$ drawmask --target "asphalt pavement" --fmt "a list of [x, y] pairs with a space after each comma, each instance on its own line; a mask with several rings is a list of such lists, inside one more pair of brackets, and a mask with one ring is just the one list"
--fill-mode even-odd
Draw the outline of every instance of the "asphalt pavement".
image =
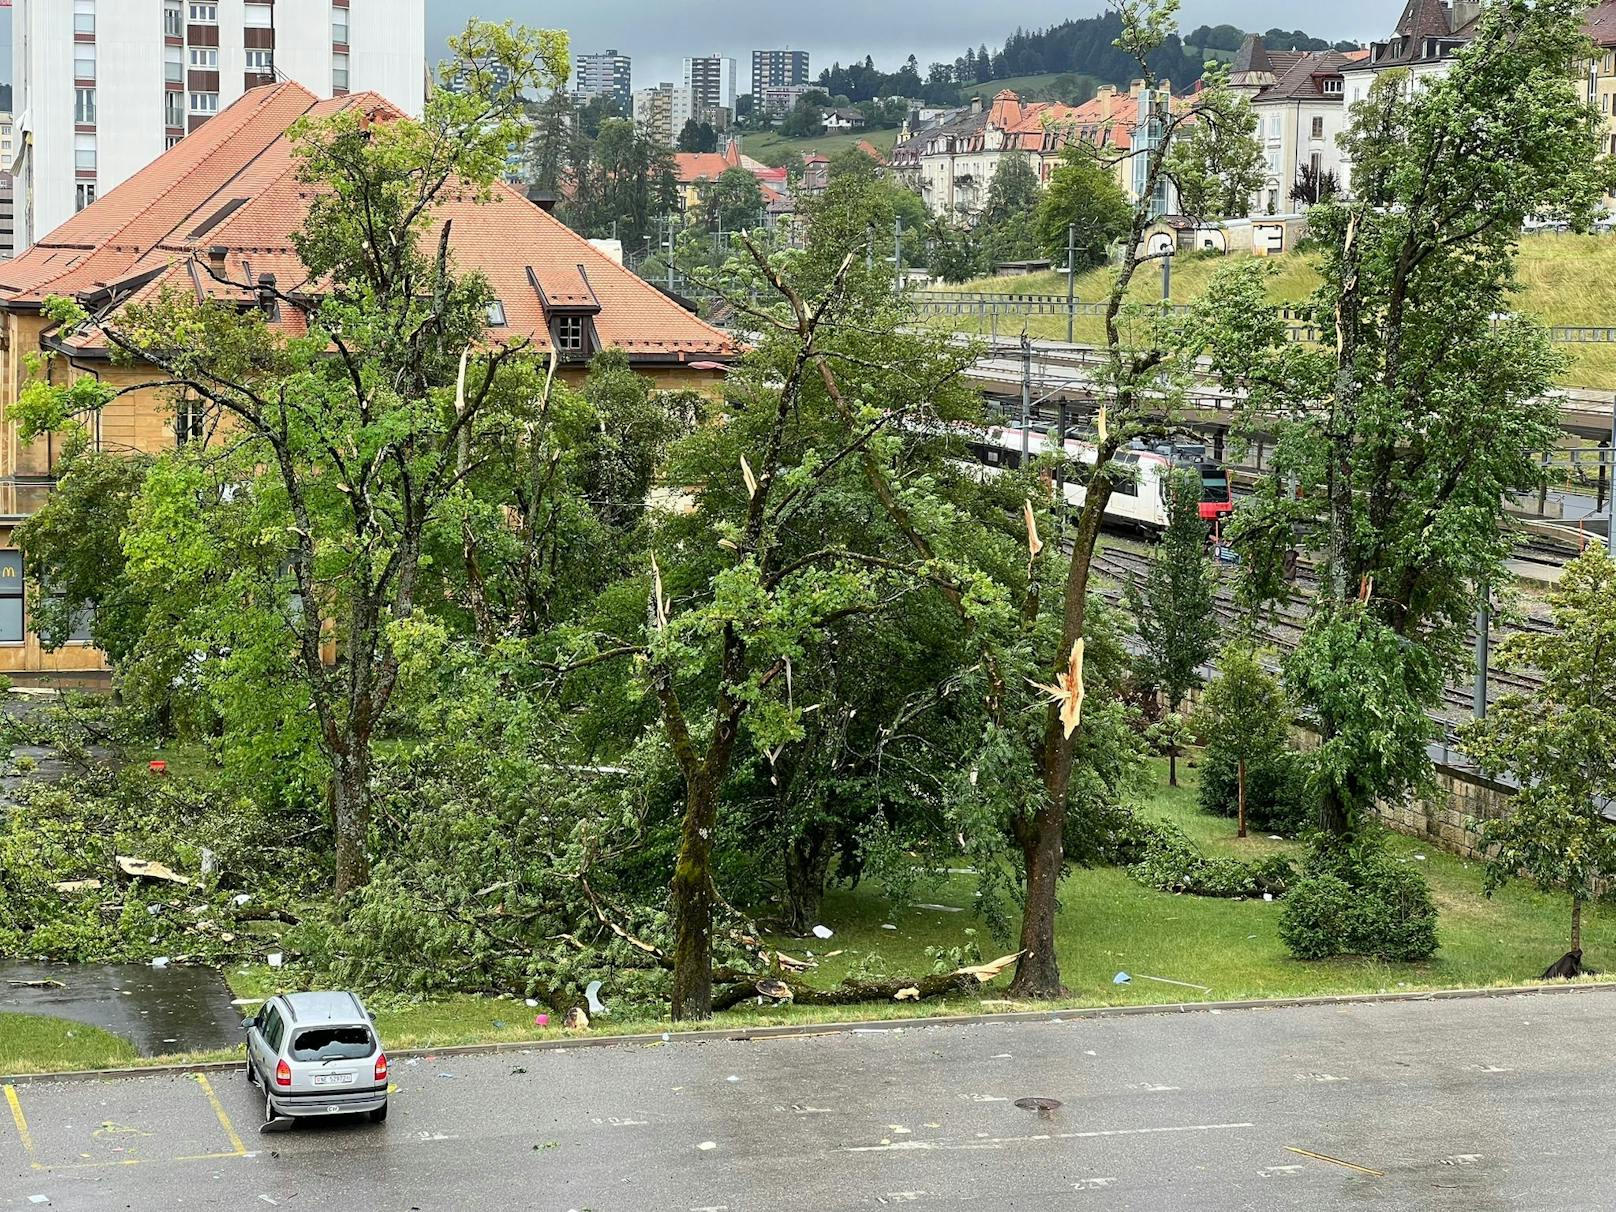
[[387, 1124], [320, 1122], [260, 1135], [261, 1099], [238, 1072], [14, 1085], [0, 1092], [0, 1209], [533, 1209], [539, 1212], [732, 1212], [864, 1209], [1338, 1209], [1605, 1209], [1616, 1207], [1616, 1065], [1611, 1044], [1616, 991], [1562, 995], [1326, 1006], [918, 1028], [896, 1025], [844, 1033], [426, 1058], [393, 1066], [397, 1090]]

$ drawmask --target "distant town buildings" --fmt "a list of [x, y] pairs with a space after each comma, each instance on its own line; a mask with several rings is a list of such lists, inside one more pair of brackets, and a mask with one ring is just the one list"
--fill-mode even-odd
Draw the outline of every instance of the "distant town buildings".
[[773, 89], [793, 88], [807, 86], [810, 82], [810, 57], [808, 51], [783, 49], [779, 50], [754, 50], [752, 54], [751, 93], [757, 103], [762, 106], [764, 97]]
[[604, 52], [580, 54], [576, 57], [574, 92], [580, 100], [587, 101], [596, 97], [609, 97], [615, 104], [619, 112], [626, 116], [633, 113], [632, 58], [612, 49]]
[[16, 204], [16, 249], [22, 250], [154, 160], [252, 89], [288, 78], [321, 96], [375, 89], [412, 114], [420, 112], [426, 87], [425, 0], [16, 0], [13, 16], [13, 164]]
[[1454, 55], [1474, 38], [1482, 6], [1481, 0], [1409, 0], [1391, 37], [1370, 43], [1369, 54], [1344, 69], [1346, 102], [1349, 107], [1366, 96], [1378, 73], [1394, 68], [1405, 69], [1414, 80], [1447, 72]]
[[683, 60], [683, 85], [693, 91], [695, 104], [714, 109], [726, 109], [733, 115], [736, 101], [736, 59], [716, 55], [688, 57]]
[[1600, 112], [1602, 149], [1607, 154], [1616, 155], [1616, 0], [1603, 0], [1588, 13], [1583, 29], [1593, 42], [1594, 54], [1585, 65], [1586, 101]]
[[768, 86], [760, 93], [754, 93], [754, 103], [759, 111], [775, 117], [782, 117], [790, 113], [802, 98], [811, 92], [818, 91], [818, 86], [807, 84]]

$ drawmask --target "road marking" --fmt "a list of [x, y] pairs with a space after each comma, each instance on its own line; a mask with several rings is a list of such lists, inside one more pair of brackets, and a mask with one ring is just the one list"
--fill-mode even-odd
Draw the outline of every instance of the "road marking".
[[1371, 1176], [1378, 1177], [1385, 1177], [1384, 1172], [1380, 1171], [1330, 1156], [1291, 1146], [1286, 1146], [1287, 1150], [1295, 1154], [1331, 1164]]
[[247, 1152], [243, 1143], [205, 1073], [197, 1073], [197, 1080], [224, 1131], [233, 1151], [233, 1156], [244, 1156]]
[[1176, 1134], [1247, 1129], [1256, 1126], [1250, 1122], [1081, 1131], [994, 1138], [988, 1137], [962, 1142], [907, 1140], [862, 1146], [842, 1146], [842, 1152], [951, 1151], [997, 1149], [1005, 1145], [1067, 1139], [1092, 1139], [1136, 1135]]
[[34, 1146], [29, 1128], [17, 1094], [13, 1085], [5, 1084], [4, 1091], [19, 1138], [31, 1162], [34, 1157]]

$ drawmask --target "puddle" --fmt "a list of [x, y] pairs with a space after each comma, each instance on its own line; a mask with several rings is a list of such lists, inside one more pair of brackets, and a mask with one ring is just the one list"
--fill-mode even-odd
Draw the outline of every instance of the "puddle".
[[[236, 1047], [242, 1043], [241, 1009], [230, 1004], [232, 995], [222, 977], [213, 968], [171, 967], [159, 970], [145, 965], [69, 965], [0, 962], [0, 1011], [45, 1015], [98, 1026], [128, 1039], [142, 1056]], [[18, 983], [44, 980], [59, 982], [65, 987], [34, 988]]]

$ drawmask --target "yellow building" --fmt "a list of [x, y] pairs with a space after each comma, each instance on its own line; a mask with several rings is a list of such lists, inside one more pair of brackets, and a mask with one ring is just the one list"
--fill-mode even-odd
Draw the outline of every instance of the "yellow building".
[[[28, 355], [53, 352], [50, 373], [63, 382], [87, 375], [130, 390], [86, 422], [97, 450], [158, 453], [208, 436], [202, 413], [163, 388], [144, 387], [155, 375], [149, 368], [115, 366], [98, 333], [60, 333], [41, 312], [48, 298], [68, 295], [99, 314], [172, 289], [248, 309], [262, 306], [258, 287], [273, 284], [283, 293], [318, 296], [323, 284], [311, 280], [291, 241], [308, 212], [308, 187], [299, 180], [287, 129], [298, 117], [362, 106], [373, 122], [394, 121], [402, 115], [375, 93], [321, 101], [296, 83], [257, 88], [16, 259], [0, 265], [0, 415], [10, 408], [28, 380]], [[622, 348], [635, 369], [668, 388], [711, 385], [738, 351], [736, 342], [600, 252], [514, 189], [499, 185], [491, 203], [453, 196], [440, 209], [451, 225], [451, 255], [460, 271], [480, 271], [497, 294], [489, 316], [489, 339], [523, 339], [559, 354], [565, 378], [577, 380], [600, 349]], [[0, 674], [19, 679], [94, 677], [107, 669], [102, 654], [80, 640], [48, 653], [28, 624], [23, 587], [23, 560], [12, 539], [16, 524], [39, 508], [54, 483], [61, 446], [50, 436], [24, 443], [12, 421], [0, 426]], [[289, 334], [300, 330], [301, 313], [273, 308], [272, 323]]]

